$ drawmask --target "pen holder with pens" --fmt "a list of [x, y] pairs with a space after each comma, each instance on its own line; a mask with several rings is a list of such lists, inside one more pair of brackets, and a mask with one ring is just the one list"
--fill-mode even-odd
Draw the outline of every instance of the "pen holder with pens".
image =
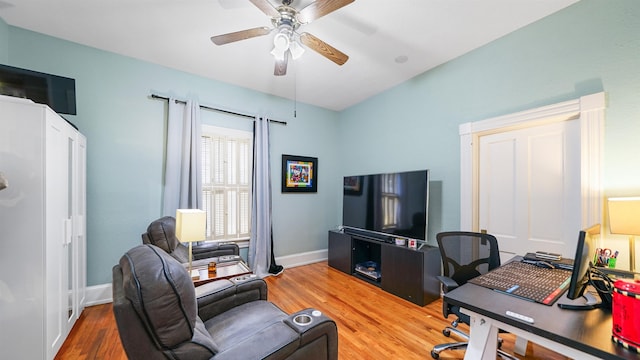
[[619, 253], [618, 251], [613, 252], [609, 249], [605, 248], [597, 248], [595, 253], [593, 262], [596, 266], [603, 267], [616, 268], [617, 257]]

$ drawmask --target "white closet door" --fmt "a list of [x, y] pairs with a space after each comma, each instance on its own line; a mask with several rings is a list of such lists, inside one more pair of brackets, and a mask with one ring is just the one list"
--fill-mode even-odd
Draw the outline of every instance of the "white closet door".
[[479, 227], [498, 237], [503, 260], [537, 250], [541, 250], [559, 253], [567, 257], [573, 257], [576, 240], [576, 229], [581, 229], [580, 144], [580, 127], [579, 120], [571, 120], [527, 128], [497, 133], [480, 137], [479, 154]]
[[46, 271], [44, 275], [46, 279], [46, 317], [45, 321], [46, 331], [46, 359], [52, 359], [60, 348], [67, 333], [68, 305], [68, 266], [69, 260], [67, 249], [71, 235], [71, 224], [69, 214], [70, 174], [69, 170], [70, 148], [67, 124], [53, 113], [46, 111], [45, 129], [46, 133], [45, 141], [46, 195], [46, 239], [45, 243], [46, 251]]
[[86, 167], [87, 141], [84, 135], [77, 133], [76, 144], [77, 142], [76, 170], [74, 175], [75, 179], [73, 191], [74, 205], [74, 239], [75, 249], [74, 256], [75, 258], [73, 271], [76, 283], [74, 284], [75, 306], [76, 318], [78, 318], [85, 307], [86, 299]]
[[9, 187], [0, 192], [0, 236], [12, 250], [0, 253], [0, 325], [0, 347], [3, 359], [53, 359], [81, 312], [85, 301], [84, 289], [86, 285], [85, 257], [86, 245], [86, 175], [86, 139], [62, 118], [45, 105], [36, 104], [28, 100], [0, 95], [0, 116], [3, 126], [0, 136], [0, 170], [9, 177]]

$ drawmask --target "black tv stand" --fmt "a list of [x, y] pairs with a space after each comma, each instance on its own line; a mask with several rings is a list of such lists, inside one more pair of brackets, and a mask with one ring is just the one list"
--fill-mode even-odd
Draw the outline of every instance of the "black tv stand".
[[[336, 231], [332, 230], [328, 234], [328, 262], [329, 266], [379, 287], [388, 292], [418, 305], [423, 306], [439, 298], [440, 294], [440, 284], [436, 278], [440, 273], [441, 264], [438, 247], [426, 246], [416, 249], [395, 245], [394, 238], [389, 242], [379, 238], [351, 232]], [[367, 267], [356, 269], [358, 265], [366, 264], [370, 262], [377, 264], [376, 270], [368, 271]]]

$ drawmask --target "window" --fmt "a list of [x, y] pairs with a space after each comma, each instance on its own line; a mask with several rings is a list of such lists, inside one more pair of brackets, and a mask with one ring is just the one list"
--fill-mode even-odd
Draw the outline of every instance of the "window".
[[246, 240], [250, 237], [250, 233], [252, 161], [252, 132], [234, 130], [211, 126], [203, 126], [202, 133], [202, 185], [204, 209], [207, 213], [207, 240], [222, 240], [227, 241]]

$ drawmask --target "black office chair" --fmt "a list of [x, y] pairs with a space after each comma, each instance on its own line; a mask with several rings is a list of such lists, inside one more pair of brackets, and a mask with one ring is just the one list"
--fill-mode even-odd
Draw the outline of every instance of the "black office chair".
[[[500, 266], [500, 260], [497, 239], [492, 235], [484, 233], [455, 231], [438, 233], [436, 236], [443, 264], [443, 276], [437, 276], [445, 293], [459, 287], [475, 277], [485, 273]], [[450, 327], [444, 328], [443, 333], [447, 337], [453, 332], [465, 341], [436, 345], [431, 352], [431, 356], [436, 360], [441, 352], [445, 350], [466, 349], [470, 336], [456, 328], [459, 322], [470, 324], [469, 316], [461, 312], [459, 307], [448, 303], [443, 300], [443, 314], [446, 319], [451, 314], [456, 316]], [[497, 351], [500, 356], [511, 359], [518, 359], [500, 350]], [[499, 347], [502, 341], [499, 340]]]

